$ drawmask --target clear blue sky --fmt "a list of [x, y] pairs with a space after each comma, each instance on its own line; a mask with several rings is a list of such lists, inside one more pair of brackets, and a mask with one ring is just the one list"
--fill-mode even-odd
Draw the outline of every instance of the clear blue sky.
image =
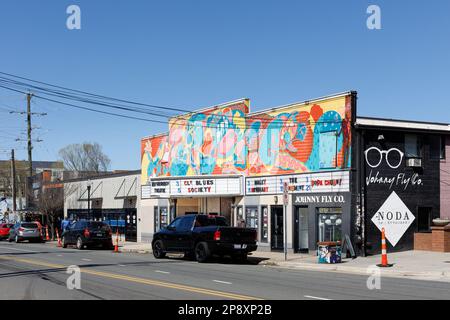
[[[250, 98], [252, 111], [348, 90], [358, 90], [358, 115], [444, 122], [450, 122], [450, 104], [448, 98], [450, 90], [450, 4], [449, 0], [415, 1], [346, 0], [342, 1], [266, 1], [256, 0], [134, 1], [50, 0], [42, 1], [2, 0], [0, 6], [0, 70], [30, 78], [106, 95], [192, 110], [244, 97]], [[58, 150], [67, 144], [88, 141], [98, 141], [112, 160], [112, 169], [138, 169], [140, 165], [140, 137], [168, 130], [167, 126], [117, 118], [67, 108], [36, 100], [33, 105], [33, 111], [47, 112], [48, 116], [35, 119], [35, 124], [43, 128], [35, 131], [35, 136], [46, 140], [35, 145], [34, 160], [55, 160], [58, 156]], [[21, 134], [24, 138], [25, 118], [0, 111], [0, 150], [16, 146], [25, 147], [24, 143], [17, 144], [11, 137]], [[66, 8], [71, 4], [80, 5], [82, 13], [82, 30], [72, 32], [66, 28]], [[379, 4], [382, 15], [382, 30], [368, 30], [366, 26], [368, 4]], [[25, 107], [25, 98], [0, 89], [0, 106]], [[19, 149], [18, 158], [26, 159], [26, 150]], [[0, 152], [0, 159], [6, 159], [8, 155]]]

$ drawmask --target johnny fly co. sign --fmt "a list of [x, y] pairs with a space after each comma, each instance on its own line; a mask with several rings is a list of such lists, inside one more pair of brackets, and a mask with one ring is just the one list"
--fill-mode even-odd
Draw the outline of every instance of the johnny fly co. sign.
[[345, 199], [344, 195], [296, 195], [294, 198], [294, 203], [297, 204], [310, 204], [314, 203], [325, 204], [330, 204], [345, 203]]
[[376, 147], [370, 147], [364, 152], [367, 165], [371, 168], [366, 178], [366, 185], [384, 185], [388, 186], [390, 191], [395, 186], [403, 188], [405, 191], [408, 187], [417, 186], [422, 186], [423, 182], [418, 173], [407, 174], [404, 172], [400, 172], [395, 175], [384, 175], [377, 170], [383, 163], [384, 164], [391, 169], [398, 169], [401, 165], [405, 154], [400, 150], [396, 148], [392, 148], [388, 150], [382, 150]]
[[218, 179], [214, 178], [196, 179], [197, 178], [187, 179], [150, 179], [149, 184], [150, 185], [142, 186], [142, 197], [151, 198], [155, 197], [166, 198], [173, 196], [198, 196], [205, 195], [203, 196], [214, 195], [241, 195], [241, 177], [231, 177], [229, 178], [222, 178]]
[[384, 203], [372, 218], [372, 221], [380, 231], [384, 228], [386, 237], [393, 246], [395, 246], [415, 219], [415, 217], [397, 194], [396, 194], [394, 190]]
[[287, 183], [289, 193], [298, 193], [349, 192], [349, 171], [336, 171], [338, 172], [333, 172], [310, 174], [302, 174], [286, 176], [253, 177], [249, 178], [246, 178], [246, 195], [260, 195], [283, 194], [284, 188], [284, 183]]

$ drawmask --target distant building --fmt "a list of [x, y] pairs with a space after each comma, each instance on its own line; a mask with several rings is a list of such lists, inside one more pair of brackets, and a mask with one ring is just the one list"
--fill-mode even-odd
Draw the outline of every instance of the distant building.
[[[16, 172], [16, 206], [17, 210], [25, 210], [27, 207], [27, 194], [30, 189], [27, 185], [27, 181], [29, 173], [29, 165], [28, 161], [20, 160], [15, 160]], [[0, 198], [5, 198], [8, 206], [3, 206], [2, 210], [6, 211], [7, 209], [12, 210], [12, 190], [11, 167], [11, 160], [0, 160]], [[62, 161], [32, 161], [32, 170], [34, 175], [45, 171], [49, 171], [53, 177], [57, 177], [61, 175], [64, 170], [64, 165]]]

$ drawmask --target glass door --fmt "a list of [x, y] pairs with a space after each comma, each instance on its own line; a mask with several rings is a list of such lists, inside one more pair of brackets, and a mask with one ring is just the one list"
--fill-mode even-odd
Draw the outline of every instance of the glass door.
[[307, 253], [309, 249], [309, 240], [308, 233], [309, 229], [308, 220], [308, 206], [304, 207], [296, 207], [295, 210], [294, 223], [295, 221], [294, 228], [294, 246], [295, 252], [303, 253]]

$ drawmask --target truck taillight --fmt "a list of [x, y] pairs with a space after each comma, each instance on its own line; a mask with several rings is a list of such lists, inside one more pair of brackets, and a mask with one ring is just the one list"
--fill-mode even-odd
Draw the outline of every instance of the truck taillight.
[[220, 241], [221, 237], [221, 231], [217, 230], [218, 231], [215, 231], [213, 239], [215, 241]]
[[86, 228], [84, 231], [84, 237], [89, 237], [90, 235], [90, 233], [88, 229]]

